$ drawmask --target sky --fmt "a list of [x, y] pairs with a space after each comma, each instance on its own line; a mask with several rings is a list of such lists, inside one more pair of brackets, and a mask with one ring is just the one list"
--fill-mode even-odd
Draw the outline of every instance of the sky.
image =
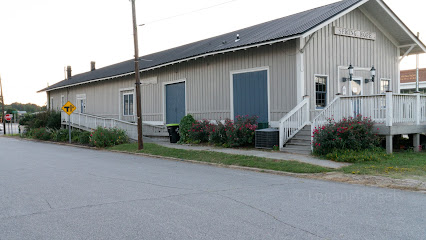
[[[131, 59], [134, 55], [131, 2], [127, 0], [24, 0], [18, 1], [0, 0], [0, 75], [2, 79], [5, 104], [16, 102], [46, 105], [46, 92], [37, 93], [37, 91], [64, 79], [64, 67], [71, 65], [73, 75], [90, 70], [90, 62], [95, 61], [98, 68]], [[337, 0], [207, 0], [158, 0], [154, 1], [136, 0], [137, 23], [146, 25], [139, 27], [139, 47], [141, 56], [214, 36], [331, 3]], [[420, 32], [420, 39], [426, 43], [426, 29], [423, 0], [385, 0], [385, 2], [414, 33]], [[414, 69], [416, 65], [414, 56], [402, 60], [401, 69]], [[426, 54], [421, 54], [420, 59], [420, 68], [426, 68]]]

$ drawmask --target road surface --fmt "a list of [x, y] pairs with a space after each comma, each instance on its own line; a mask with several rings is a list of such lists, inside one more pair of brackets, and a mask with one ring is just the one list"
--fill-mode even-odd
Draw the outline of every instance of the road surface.
[[415, 239], [426, 239], [426, 194], [296, 178], [196, 164], [101, 151], [0, 137], [0, 239], [199, 239]]

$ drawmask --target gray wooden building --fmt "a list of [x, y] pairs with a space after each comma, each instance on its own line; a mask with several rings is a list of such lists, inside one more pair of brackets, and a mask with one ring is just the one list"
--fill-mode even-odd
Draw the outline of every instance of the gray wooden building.
[[[321, 115], [326, 115], [336, 97], [379, 96], [384, 99], [386, 91], [400, 92], [399, 62], [407, 55], [426, 52], [426, 47], [401, 21], [382, 0], [345, 0], [335, 3], [182, 46], [141, 57], [140, 65], [143, 123], [149, 133], [164, 135], [163, 126], [168, 123], [176, 123], [187, 113], [199, 119], [222, 120], [240, 115], [259, 115], [259, 122], [267, 122], [273, 127], [280, 127], [281, 147], [302, 128], [310, 124]], [[107, 125], [106, 121], [134, 122], [136, 113], [133, 59], [98, 69], [92, 67], [91, 71], [72, 76], [70, 71], [67, 79], [41, 90], [46, 91], [50, 109], [58, 109], [69, 100], [77, 106], [79, 124], [92, 116]], [[426, 114], [419, 114], [420, 122], [426, 121]], [[297, 124], [292, 118], [300, 117]], [[353, 68], [350, 76], [349, 65]], [[420, 102], [426, 99], [420, 96]], [[372, 68], [375, 72], [372, 78]]]

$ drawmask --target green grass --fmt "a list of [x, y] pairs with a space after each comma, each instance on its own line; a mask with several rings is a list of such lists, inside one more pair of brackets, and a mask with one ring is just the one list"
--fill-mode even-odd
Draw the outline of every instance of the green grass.
[[374, 162], [366, 162], [356, 163], [350, 166], [339, 169], [345, 173], [355, 174], [372, 175], [377, 175], [386, 176], [394, 178], [413, 178], [422, 180], [426, 180], [426, 152], [416, 153], [407, 151], [405, 152], [399, 152], [395, 153], [389, 158]]
[[166, 157], [172, 157], [180, 159], [193, 160], [203, 162], [216, 163], [226, 165], [231, 165], [264, 169], [296, 173], [315, 173], [328, 172], [332, 171], [331, 169], [319, 166], [293, 161], [286, 161], [269, 159], [251, 156], [235, 155], [215, 152], [187, 150], [169, 148], [151, 143], [144, 143], [144, 149], [140, 151], [137, 150], [137, 143], [132, 143], [130, 144], [123, 144], [108, 148], [108, 149], [128, 152], [137, 152]]

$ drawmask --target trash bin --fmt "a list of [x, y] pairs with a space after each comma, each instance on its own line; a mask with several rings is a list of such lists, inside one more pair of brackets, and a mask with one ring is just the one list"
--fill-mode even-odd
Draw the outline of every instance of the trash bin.
[[179, 124], [166, 124], [170, 139], [170, 143], [176, 143], [180, 140], [179, 131], [178, 133], [179, 128]]

